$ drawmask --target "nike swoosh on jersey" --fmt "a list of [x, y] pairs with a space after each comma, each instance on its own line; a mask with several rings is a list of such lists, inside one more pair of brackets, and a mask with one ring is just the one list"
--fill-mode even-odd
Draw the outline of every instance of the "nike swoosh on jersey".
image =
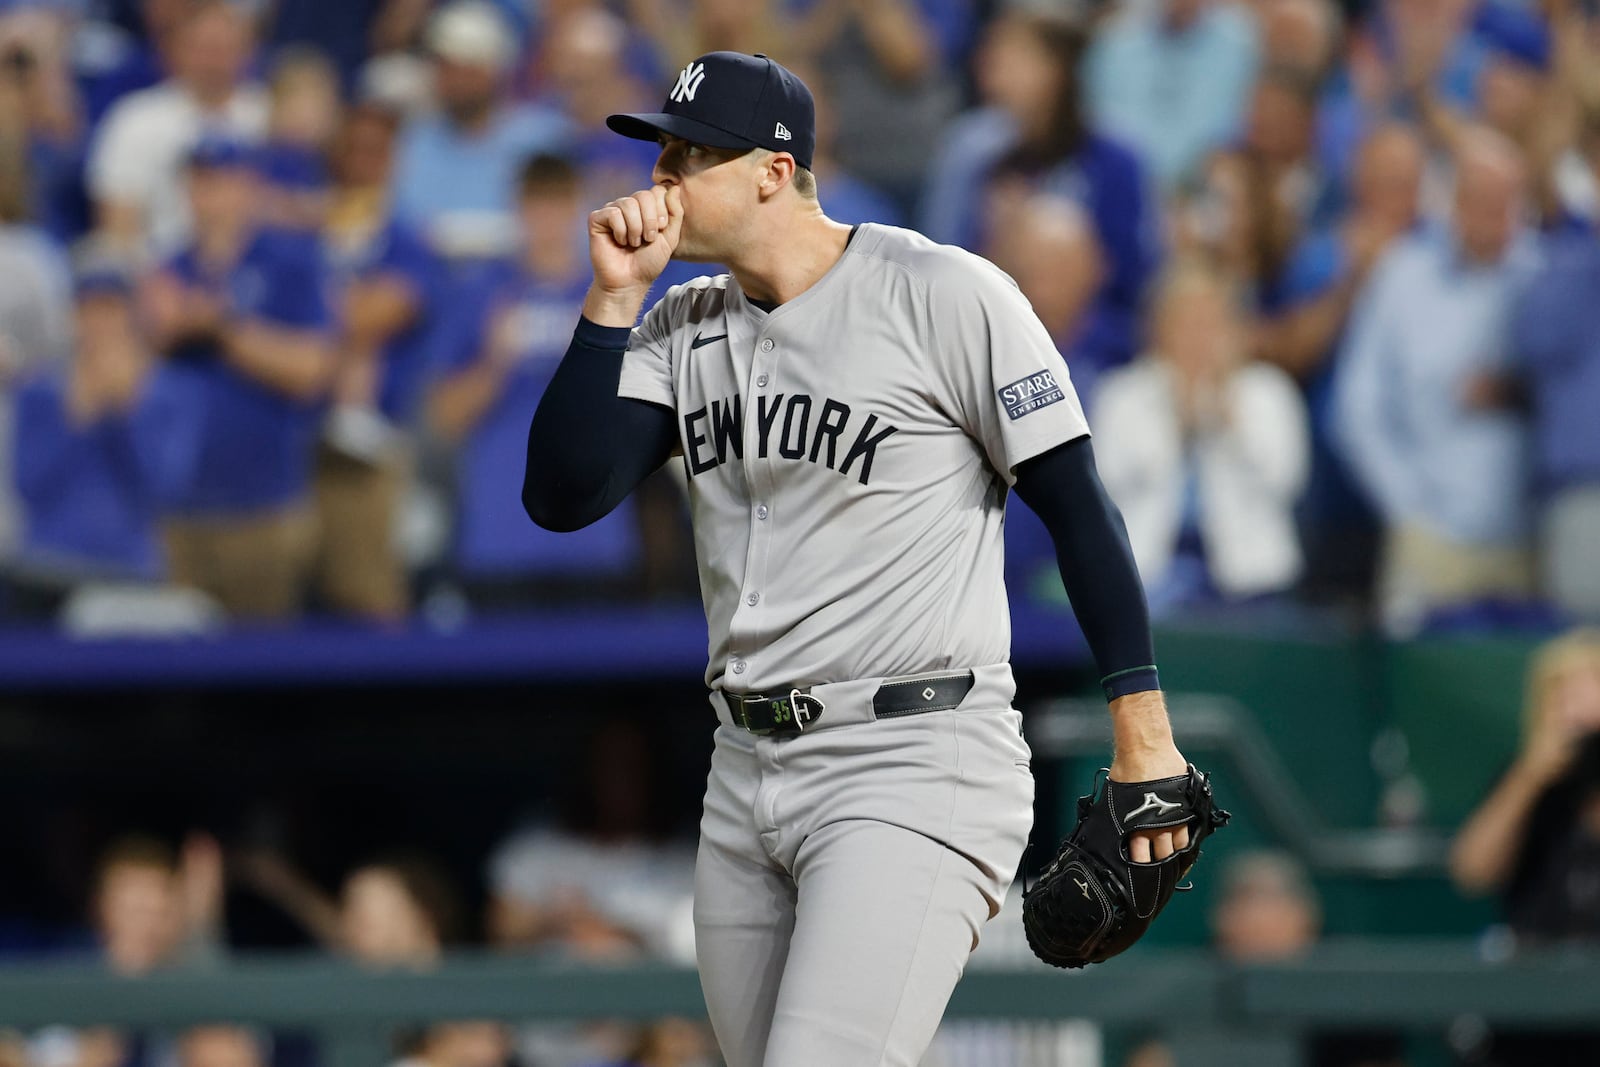
[[727, 333], [710, 337], [703, 338], [697, 333], [691, 345], [692, 350], [724, 339], [728, 337]]

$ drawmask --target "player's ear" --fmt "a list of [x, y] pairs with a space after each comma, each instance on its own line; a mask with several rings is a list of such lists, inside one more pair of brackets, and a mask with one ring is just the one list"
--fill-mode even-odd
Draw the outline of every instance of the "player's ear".
[[786, 152], [763, 152], [763, 158], [758, 162], [760, 183], [759, 194], [763, 201], [767, 200], [792, 184], [797, 166], [794, 156]]

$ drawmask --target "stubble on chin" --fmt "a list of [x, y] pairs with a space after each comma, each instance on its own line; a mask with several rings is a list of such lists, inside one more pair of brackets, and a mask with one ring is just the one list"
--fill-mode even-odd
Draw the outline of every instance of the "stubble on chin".
[[717, 257], [711, 254], [704, 248], [703, 244], [687, 234], [683, 234], [672, 256], [673, 260], [684, 262], [717, 262]]

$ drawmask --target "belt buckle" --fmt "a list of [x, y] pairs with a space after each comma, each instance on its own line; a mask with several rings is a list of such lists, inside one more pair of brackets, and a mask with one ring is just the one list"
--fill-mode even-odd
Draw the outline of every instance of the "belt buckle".
[[821, 699], [808, 693], [802, 693], [799, 688], [792, 688], [788, 697], [792, 720], [798, 732], [803, 732], [825, 709], [826, 705]]
[[769, 727], [765, 728], [758, 727], [752, 724], [748, 711], [749, 704], [755, 702], [743, 696], [734, 695], [731, 702], [736, 710], [738, 725], [749, 733], [758, 736], [767, 736], [773, 732], [773, 728]]

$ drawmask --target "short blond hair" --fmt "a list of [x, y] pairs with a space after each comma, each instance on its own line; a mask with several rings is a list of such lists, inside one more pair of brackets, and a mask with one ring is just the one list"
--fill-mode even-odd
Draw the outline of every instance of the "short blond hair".
[[1576, 669], [1587, 668], [1600, 674], [1600, 628], [1587, 627], [1576, 629], [1546, 642], [1535, 652], [1527, 672], [1522, 722], [1524, 741], [1530, 739], [1539, 728], [1554, 688], [1559, 680]]
[[[807, 200], [816, 200], [818, 196], [816, 177], [813, 172], [796, 161], [796, 170], [791, 183], [798, 195]], [[771, 150], [757, 147], [754, 151], [759, 162], [764, 163], [774, 157], [777, 153]]]

